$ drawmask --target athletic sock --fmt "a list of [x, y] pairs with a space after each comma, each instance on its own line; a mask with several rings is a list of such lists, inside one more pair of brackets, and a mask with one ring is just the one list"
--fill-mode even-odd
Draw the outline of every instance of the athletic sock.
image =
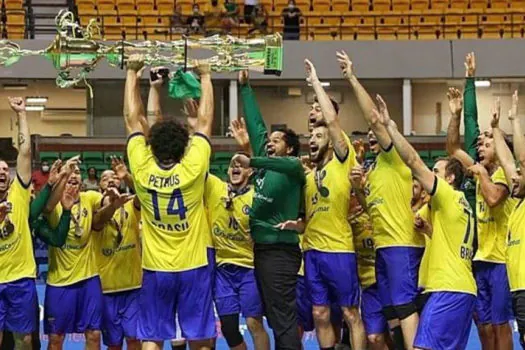
[[186, 350], [186, 344], [181, 344], [183, 345], [172, 345], [172, 350]]
[[393, 341], [395, 349], [396, 350], [405, 350], [404, 340], [402, 331], [401, 326], [397, 326], [391, 329], [391, 330], [393, 337]]

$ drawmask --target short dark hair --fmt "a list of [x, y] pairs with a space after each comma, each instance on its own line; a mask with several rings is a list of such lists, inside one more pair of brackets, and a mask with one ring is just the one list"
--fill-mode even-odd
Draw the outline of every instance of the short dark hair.
[[[329, 96], [329, 98], [336, 113], [337, 115], [339, 112], [339, 105], [333, 98]], [[318, 103], [319, 103], [317, 96], [315, 96], [314, 101]]]
[[189, 132], [183, 125], [175, 120], [163, 120], [158, 122], [157, 122], [151, 127], [149, 135], [149, 141], [153, 154], [159, 162], [164, 163], [174, 162], [178, 163], [182, 158], [189, 140]]
[[287, 146], [288, 147], [292, 148], [292, 151], [291, 156], [297, 157], [299, 155], [300, 149], [300, 142], [299, 137], [296, 132], [291, 129], [287, 128], [283, 128], [275, 130], [284, 134], [284, 140]]
[[323, 127], [328, 128], [328, 126], [327, 122], [323, 119], [322, 120], [316, 121], [313, 126], [313, 128]]
[[465, 168], [464, 168], [462, 163], [456, 158], [450, 158], [446, 166], [445, 171], [445, 176], [452, 175], [454, 175], [454, 180], [453, 184], [452, 184], [455, 189], [459, 189], [461, 186], [464, 180], [465, 174]]

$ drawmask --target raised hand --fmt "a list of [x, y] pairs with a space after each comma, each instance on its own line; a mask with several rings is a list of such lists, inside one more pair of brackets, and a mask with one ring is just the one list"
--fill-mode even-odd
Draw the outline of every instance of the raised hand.
[[356, 154], [356, 158], [359, 163], [361, 163], [364, 161], [365, 151], [365, 147], [363, 142], [362, 139], [359, 139], [354, 141], [353, 140], [352, 144], [355, 150]]
[[280, 230], [289, 230], [298, 232], [302, 232], [304, 229], [304, 225], [303, 220], [299, 219], [297, 220], [288, 220], [284, 222], [278, 224], [274, 226], [276, 228]]
[[50, 186], [54, 186], [59, 180], [61, 177], [62, 172], [61, 174], [62, 161], [58, 158], [52, 165], [50, 170], [48, 179], [48, 183]]
[[104, 194], [104, 195], [108, 197], [109, 201], [109, 202], [112, 206], [117, 208], [121, 207], [126, 203], [134, 198], [134, 195], [126, 194], [120, 194], [117, 189], [113, 188], [108, 188]]
[[518, 111], [518, 105], [519, 101], [518, 92], [519, 91], [515, 90], [512, 97], [512, 101], [511, 108], [509, 111], [509, 120], [513, 120], [517, 117]]
[[[380, 117], [379, 119], [382, 124], [386, 126], [390, 123], [391, 119], [386, 103], [383, 99], [379, 94], [376, 95], [376, 99], [378, 106], [378, 110]], [[372, 113], [374, 113], [375, 109], [374, 109]]]
[[468, 168], [468, 171], [472, 173], [475, 176], [479, 176], [482, 174], [487, 174], [487, 171], [485, 167], [479, 163], [475, 163], [475, 164]]
[[196, 69], [196, 70], [200, 76], [207, 75], [209, 75], [211, 71], [211, 69], [210, 64], [205, 61], [199, 61], [197, 66]]
[[238, 81], [240, 85], [244, 85], [248, 84], [249, 80], [249, 74], [248, 70], [240, 70], [238, 74]]
[[127, 176], [128, 172], [127, 166], [126, 165], [122, 158], [114, 156], [111, 156], [111, 165], [112, 169], [117, 177], [121, 180], [122, 180]]
[[466, 55], [465, 63], [464, 63], [466, 71], [466, 77], [474, 77], [476, 69], [475, 57], [474, 52], [471, 52]]
[[349, 179], [353, 188], [358, 189], [362, 189], [363, 185], [364, 173], [364, 168], [359, 165], [351, 169], [351, 171], [349, 175]]
[[128, 70], [131, 70], [137, 72], [141, 71], [141, 70], [144, 66], [144, 56], [140, 54], [132, 54], [128, 59], [126, 62], [126, 66]]
[[316, 81], [318, 80], [318, 78], [316, 70], [312, 62], [307, 59], [304, 60], [304, 61], [306, 73], [307, 74], [306, 81], [311, 84]]
[[494, 103], [493, 107], [491, 109], [492, 118], [491, 122], [491, 126], [492, 128], [496, 128], [499, 126], [499, 122], [501, 113], [501, 103], [499, 98], [497, 98]]
[[300, 160], [306, 175], [307, 174], [310, 173], [314, 167], [312, 163], [309, 155], [304, 155], [300, 157]]
[[150, 72], [153, 74], [157, 75], [157, 79], [156, 80], [152, 80], [150, 74], [149, 83], [150, 81], [150, 86], [156, 88], [161, 87], [164, 81], [164, 77], [158, 74], [159, 71], [167, 68], [160, 66], [158, 67], [154, 67], [150, 69]]
[[237, 120], [232, 120], [230, 124], [229, 130], [239, 145], [244, 146], [248, 145], [249, 143], [249, 136], [246, 128], [245, 119], [241, 118]]
[[74, 169], [77, 169], [81, 163], [80, 159], [80, 155], [77, 155], [73, 157], [66, 161], [65, 165], [61, 168], [61, 173], [63, 172], [68, 176], [76, 170]]
[[63, 208], [64, 209], [70, 211], [78, 198], [80, 187], [77, 187], [69, 189], [63, 193], [61, 200], [61, 204]]
[[461, 93], [458, 89], [454, 88], [449, 88], [447, 95], [447, 97], [449, 101], [449, 108], [452, 115], [459, 116], [461, 113], [463, 106], [463, 98]]
[[429, 235], [433, 234], [432, 233], [432, 228], [429, 223], [425, 220], [418, 214], [416, 214], [414, 224], [416, 231]]
[[337, 60], [343, 73], [343, 75], [346, 79], [351, 78], [354, 73], [353, 70], [353, 64], [352, 62], [349, 58], [345, 51], [338, 51], [337, 53], [336, 51]]
[[9, 104], [12, 110], [17, 113], [25, 112], [26, 108], [25, 104], [25, 100], [21, 97], [8, 97]]

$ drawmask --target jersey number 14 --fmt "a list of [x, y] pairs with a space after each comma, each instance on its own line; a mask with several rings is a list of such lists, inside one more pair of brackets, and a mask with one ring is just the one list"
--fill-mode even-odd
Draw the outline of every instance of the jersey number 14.
[[[186, 220], [186, 215], [187, 209], [185, 206], [183, 197], [182, 193], [180, 189], [176, 189], [172, 192], [166, 211], [166, 215], [170, 216], [173, 215], [178, 215], [180, 220]], [[160, 221], [161, 219], [161, 213], [159, 208], [159, 204], [158, 195], [157, 191], [149, 189], [147, 193], [150, 193], [154, 212], [155, 220]]]

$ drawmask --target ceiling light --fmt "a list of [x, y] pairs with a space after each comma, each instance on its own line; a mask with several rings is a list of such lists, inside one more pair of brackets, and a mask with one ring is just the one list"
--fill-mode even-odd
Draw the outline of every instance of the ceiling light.
[[32, 105], [30, 106], [26, 106], [26, 111], [42, 111], [46, 108], [44, 106], [40, 105]]
[[48, 99], [47, 97], [26, 97], [26, 103], [33, 104], [43, 104], [47, 103]]
[[475, 81], [475, 86], [478, 87], [490, 87], [491, 85], [491, 81], [489, 80], [479, 80]]
[[4, 91], [5, 90], [26, 90], [27, 88], [27, 84], [3, 84]]

